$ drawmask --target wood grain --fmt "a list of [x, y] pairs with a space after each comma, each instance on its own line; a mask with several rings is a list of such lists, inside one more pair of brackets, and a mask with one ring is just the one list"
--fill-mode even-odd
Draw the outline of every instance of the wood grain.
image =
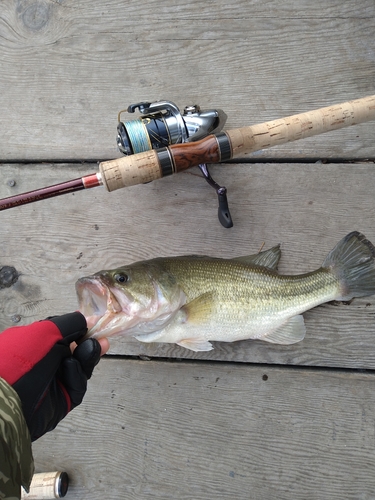
[[375, 417], [374, 374], [308, 369], [287, 369], [219, 363], [177, 363], [147, 362], [106, 358], [99, 363], [89, 384], [89, 390], [83, 404], [72, 412], [53, 432], [44, 436], [33, 445], [37, 470], [66, 470], [71, 478], [70, 497], [85, 500], [124, 498], [142, 500], [154, 498], [190, 500], [235, 499], [323, 500], [327, 498], [341, 500], [371, 499], [375, 497], [375, 480], [373, 472], [375, 465]]
[[[374, 342], [375, 300], [370, 297], [349, 303], [329, 303], [306, 313], [307, 339], [295, 346], [277, 346], [259, 342], [216, 343], [214, 351], [198, 354], [173, 345], [143, 344], [137, 341], [112, 340], [110, 354], [96, 367], [85, 401], [52, 432], [33, 444], [37, 470], [66, 470], [71, 477], [70, 497], [82, 499], [204, 499], [374, 500], [375, 426], [374, 373], [360, 371], [375, 369]], [[375, 94], [375, 3], [371, 0], [358, 2], [290, 0], [187, 1], [83, 0], [3, 0], [0, 15], [0, 198], [86, 175], [99, 170], [96, 162], [120, 157], [116, 143], [117, 113], [133, 102], [168, 99], [180, 106], [199, 103], [203, 109], [222, 108], [228, 116], [225, 130], [248, 126]], [[196, 169], [147, 184], [108, 193], [101, 187], [0, 212], [0, 266], [14, 266], [20, 275], [14, 285], [0, 289], [0, 329], [77, 309], [74, 281], [95, 271], [153, 257], [191, 253], [227, 257], [246, 255], [282, 243], [281, 273], [300, 273], [318, 268], [328, 251], [349, 231], [360, 230], [374, 243], [375, 188], [374, 163], [355, 160], [375, 159], [374, 126], [372, 122], [242, 156], [244, 161], [210, 168], [214, 179], [227, 187], [234, 228], [225, 230], [217, 220], [217, 197]], [[312, 163], [309, 159], [352, 159], [353, 163]], [[281, 163], [254, 163], [269, 158]], [[318, 367], [355, 368], [346, 371]], [[156, 360], [139, 361], [134, 356]]]
[[[144, 100], [170, 99], [182, 108], [189, 104], [199, 103], [204, 108], [222, 108], [228, 115], [227, 129], [242, 127], [373, 94], [375, 90], [375, 45], [374, 32], [375, 6], [373, 0], [364, 0], [353, 5], [345, 2], [318, 0], [312, 4], [304, 0], [284, 2], [245, 0], [230, 3], [219, 0], [204, 3], [179, 1], [156, 4], [151, 0], [144, 0], [141, 8], [136, 0], [116, 0], [110, 3], [66, 0], [3, 0], [0, 18], [0, 108], [0, 160], [54, 160], [111, 159], [119, 156], [115, 141], [118, 112], [130, 104]], [[374, 158], [373, 126], [363, 124], [350, 129], [319, 136], [250, 155], [249, 158], [307, 158]]]
[[218, 141], [214, 136], [211, 135], [199, 141], [183, 144], [178, 144], [172, 145], [169, 149], [172, 155], [176, 173], [180, 172], [193, 166], [204, 163], [212, 163], [220, 161], [220, 151]]
[[[0, 238], [1, 244], [0, 265], [14, 266], [20, 274], [19, 280], [10, 288], [0, 289], [0, 328], [27, 323], [51, 315], [75, 310], [77, 306], [74, 284], [77, 279], [103, 269], [108, 269], [136, 261], [161, 256], [189, 254], [201, 254], [228, 258], [257, 252], [263, 246], [267, 248], [281, 242], [282, 256], [279, 270], [284, 273], [303, 273], [318, 268], [328, 252], [344, 235], [354, 230], [360, 230], [374, 243], [375, 186], [374, 163], [355, 164], [287, 164], [221, 165], [210, 168], [214, 179], [228, 187], [229, 204], [234, 222], [233, 229], [224, 229], [217, 220], [217, 200], [215, 194], [195, 169], [147, 184], [107, 193], [102, 187], [1, 212]], [[374, 324], [375, 306], [374, 297], [353, 300], [350, 304], [337, 303], [324, 305], [305, 314], [307, 333], [304, 342], [291, 346], [277, 346], [255, 341], [216, 343], [214, 351], [199, 354], [168, 344], [143, 344], [137, 341], [113, 340], [111, 352], [117, 354], [297, 365], [374, 368]], [[96, 170], [96, 165], [29, 165], [1, 165], [0, 197], [88, 174]], [[10, 179], [17, 183], [14, 187], [7, 186]]]

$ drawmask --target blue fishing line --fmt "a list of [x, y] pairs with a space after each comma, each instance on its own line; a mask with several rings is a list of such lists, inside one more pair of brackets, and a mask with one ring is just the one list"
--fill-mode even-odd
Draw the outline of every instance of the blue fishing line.
[[134, 152], [134, 154], [150, 150], [152, 147], [145, 126], [141, 120], [134, 120], [124, 123]]

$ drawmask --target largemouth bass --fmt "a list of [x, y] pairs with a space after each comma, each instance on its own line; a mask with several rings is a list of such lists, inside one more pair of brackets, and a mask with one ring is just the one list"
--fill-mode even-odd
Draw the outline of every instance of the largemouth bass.
[[98, 338], [120, 334], [134, 337], [143, 342], [161, 342], [174, 343], [195, 351], [207, 351], [213, 348], [211, 341], [222, 341], [229, 342], [247, 339], [258, 339], [272, 343], [288, 345], [301, 341], [305, 336], [305, 325], [302, 313], [320, 304], [334, 300], [344, 300], [375, 294], [375, 247], [359, 232], [352, 232], [342, 239], [328, 255], [319, 270], [300, 275], [279, 275], [276, 270], [281, 253], [279, 245], [259, 254], [232, 259], [225, 259], [191, 255], [187, 256], [160, 258], [139, 262], [112, 270], [101, 271], [91, 276], [79, 279], [76, 284], [80, 310], [92, 326], [87, 335]]

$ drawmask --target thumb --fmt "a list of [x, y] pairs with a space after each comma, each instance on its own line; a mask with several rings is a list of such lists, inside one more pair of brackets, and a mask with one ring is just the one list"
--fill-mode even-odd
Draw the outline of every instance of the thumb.
[[97, 340], [93, 338], [89, 338], [77, 346], [74, 351], [73, 355], [76, 360], [79, 361], [85, 374], [89, 380], [95, 367], [98, 363], [100, 359], [102, 349], [100, 344]]

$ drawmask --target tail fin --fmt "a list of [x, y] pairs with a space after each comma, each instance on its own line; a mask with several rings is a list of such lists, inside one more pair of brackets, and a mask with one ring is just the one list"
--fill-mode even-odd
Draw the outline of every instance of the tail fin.
[[341, 293], [337, 300], [348, 300], [354, 297], [366, 296], [375, 294], [375, 247], [364, 235], [358, 232], [352, 232], [342, 239], [328, 255], [321, 266], [328, 269], [339, 279], [341, 287]]

